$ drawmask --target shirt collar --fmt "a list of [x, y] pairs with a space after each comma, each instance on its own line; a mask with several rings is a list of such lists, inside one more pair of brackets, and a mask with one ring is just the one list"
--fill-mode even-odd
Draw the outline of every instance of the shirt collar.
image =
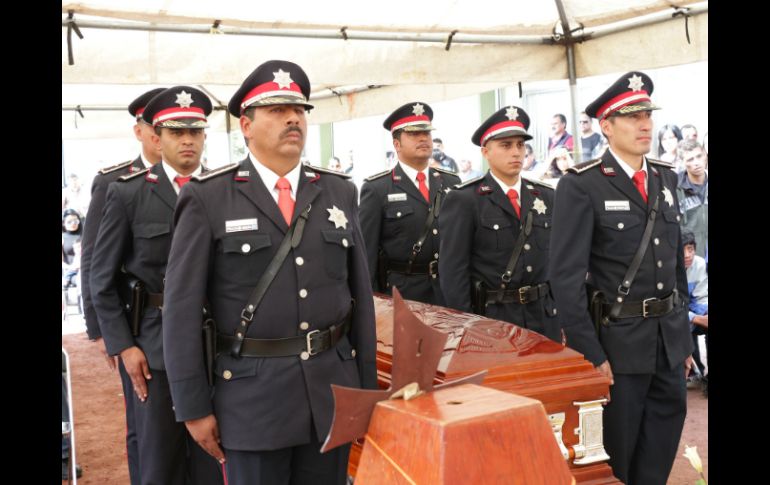
[[[162, 168], [178, 195], [180, 188], [175, 181], [175, 176], [183, 176], [177, 172], [166, 162], [163, 159], [161, 162]], [[202, 167], [199, 163], [198, 167], [188, 176], [195, 176], [201, 173]]]
[[146, 158], [143, 152], [140, 152], [140, 155], [142, 163], [145, 169], [146, 168], [150, 168], [153, 166]]
[[[627, 174], [629, 178], [633, 178], [633, 176], [636, 171], [629, 164], [624, 161], [609, 147], [609, 151], [616, 160], [625, 173]], [[641, 168], [647, 174], [647, 168], [646, 157], [643, 156], [643, 162]], [[645, 177], [645, 181], [648, 179]]]
[[512, 188], [519, 194], [519, 200], [521, 197], [521, 191], [522, 179], [519, 175], [517, 182], [513, 186], [509, 186], [501, 180], [495, 176], [490, 169], [489, 173], [492, 177], [500, 186], [503, 192], [503, 193], [507, 195], [508, 190]]
[[430, 166], [427, 166], [424, 170], [420, 171], [417, 170], [404, 163], [399, 160], [398, 162], [402, 169], [405, 173], [408, 179], [409, 178], [419, 189], [419, 185], [416, 179], [418, 171], [425, 174], [425, 183], [429, 188], [429, 172]]
[[[253, 153], [249, 150], [248, 156], [265, 186], [272, 194], [277, 194], [276, 184], [280, 176], [268, 168], [260, 162]], [[291, 185], [291, 195], [294, 200], [296, 199], [297, 190], [302, 164], [298, 162], [296, 166], [283, 177], [288, 180]]]

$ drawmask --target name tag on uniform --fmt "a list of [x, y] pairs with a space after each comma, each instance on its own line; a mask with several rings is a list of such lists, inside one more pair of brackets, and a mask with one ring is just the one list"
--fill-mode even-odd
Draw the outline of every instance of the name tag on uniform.
[[406, 201], [407, 199], [407, 194], [405, 193], [397, 193], [393, 194], [388, 194], [388, 202], [402, 201]]
[[605, 200], [605, 211], [630, 211], [630, 205], [628, 200], [615, 201], [611, 201]]
[[243, 231], [256, 230], [258, 229], [257, 218], [251, 219], [246, 219], [226, 221], [226, 233], [239, 232]]

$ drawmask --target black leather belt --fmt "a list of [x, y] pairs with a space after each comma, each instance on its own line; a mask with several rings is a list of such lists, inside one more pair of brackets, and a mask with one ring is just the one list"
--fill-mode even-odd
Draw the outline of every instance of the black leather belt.
[[[305, 335], [278, 339], [262, 339], [244, 338], [240, 355], [242, 357], [269, 357], [302, 356], [306, 351], [308, 357], [319, 353], [334, 347], [348, 331], [351, 325], [352, 315], [352, 309], [343, 320], [324, 330], [312, 330]], [[217, 333], [217, 349], [230, 349], [236, 340], [233, 336]]]
[[407, 275], [414, 274], [421, 274], [434, 276], [438, 274], [438, 260], [434, 260], [427, 263], [414, 263], [410, 266], [408, 262], [389, 261], [387, 265], [387, 270], [393, 272], [402, 273]]
[[[621, 304], [621, 309], [617, 318], [628, 318], [641, 317], [646, 318], [663, 316], [671, 312], [680, 301], [677, 290], [675, 290], [667, 297], [662, 299], [654, 298], [649, 298], [642, 301], [626, 301]], [[603, 307], [603, 315], [608, 315], [613, 305], [604, 302]]]
[[502, 296], [501, 303], [513, 303], [526, 304], [535, 301], [548, 295], [549, 291], [549, 283], [540, 283], [540, 284], [524, 286], [517, 289], [503, 290], [496, 290], [486, 289], [486, 304], [493, 304], [497, 302], [498, 295], [502, 292]]
[[145, 292], [145, 308], [149, 307], [153, 307], [162, 308], [163, 304], [163, 293], [155, 293]]

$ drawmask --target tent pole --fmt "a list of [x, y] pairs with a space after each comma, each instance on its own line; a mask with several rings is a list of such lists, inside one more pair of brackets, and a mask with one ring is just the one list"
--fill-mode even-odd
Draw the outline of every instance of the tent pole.
[[[580, 143], [577, 112], [576, 107], [576, 75], [574, 47], [576, 41], [572, 34], [568, 17], [562, 0], [554, 0], [559, 14], [566, 50], [566, 55], [569, 83], [570, 110], [571, 118], [573, 121], [573, 132], [574, 158], [577, 160], [582, 160], [582, 143]], [[559, 36], [555, 31], [554, 37]]]

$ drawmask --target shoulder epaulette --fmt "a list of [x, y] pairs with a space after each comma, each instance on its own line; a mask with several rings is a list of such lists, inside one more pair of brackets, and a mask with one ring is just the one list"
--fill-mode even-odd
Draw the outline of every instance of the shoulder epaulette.
[[192, 177], [192, 180], [199, 182], [204, 182], [218, 176], [232, 171], [236, 169], [240, 164], [238, 163], [232, 163], [227, 165], [220, 167], [216, 169], [206, 171]]
[[103, 168], [98, 171], [98, 173], [104, 175], [129, 166], [133, 164], [133, 160], [129, 160], [129, 161], [117, 164], [109, 167]]
[[455, 172], [442, 167], [430, 167], [437, 171], [445, 174], [458, 176], [459, 175]]
[[132, 173], [124, 175], [118, 178], [118, 181], [125, 182], [133, 179], [138, 177], [138, 176], [146, 174], [150, 169], [146, 168], [139, 171]]
[[554, 186], [546, 182], [540, 180], [527, 178], [528, 177], [521, 177], [524, 182], [529, 183], [541, 186], [554, 190]]
[[454, 187], [456, 189], [460, 189], [476, 183], [484, 179], [485, 175], [480, 176], [466, 181], [459, 184], [455, 184]]
[[370, 176], [364, 179], [366, 181], [372, 181], [382, 177], [390, 173], [391, 173], [392, 169], [389, 169], [384, 171]]
[[674, 169], [676, 168], [674, 164], [669, 162], [662, 161], [662, 160], [647, 158], [647, 161], [655, 165], [663, 166], [664, 167]]
[[601, 158], [598, 159], [590, 160], [573, 166], [568, 168], [567, 170], [573, 173], [580, 174], [592, 168], [601, 164], [602, 160]]
[[326, 168], [320, 167], [305, 163], [303, 166], [314, 171], [338, 176], [349, 179], [353, 177], [348, 174], [341, 172], [336, 171]]

